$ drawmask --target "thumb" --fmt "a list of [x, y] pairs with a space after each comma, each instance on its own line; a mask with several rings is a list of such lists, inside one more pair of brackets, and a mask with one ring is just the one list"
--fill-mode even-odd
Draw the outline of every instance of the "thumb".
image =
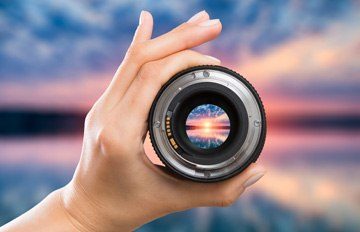
[[217, 206], [224, 207], [233, 204], [244, 191], [248, 187], [258, 181], [265, 173], [265, 169], [261, 166], [257, 164], [251, 164], [245, 171], [238, 175], [227, 180], [219, 182], [213, 183], [200, 183], [188, 181], [183, 181], [182, 186], [182, 194], [185, 200], [185, 208], [190, 208], [204, 206]]

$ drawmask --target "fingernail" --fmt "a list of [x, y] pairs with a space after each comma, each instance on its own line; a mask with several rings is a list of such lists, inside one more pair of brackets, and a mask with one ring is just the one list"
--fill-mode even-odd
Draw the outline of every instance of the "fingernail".
[[222, 62], [218, 59], [212, 56], [206, 55], [205, 56], [219, 63], [220, 63]]
[[140, 25], [144, 22], [144, 18], [145, 12], [143, 9], [140, 14], [139, 21], [139, 25]]
[[201, 11], [192, 16], [188, 21], [189, 22], [194, 22], [198, 20], [199, 19], [204, 16], [205, 13], [206, 15], [206, 11], [204, 10], [202, 11]]
[[257, 167], [251, 171], [254, 173], [244, 182], [243, 187], [246, 188], [254, 184], [265, 175], [265, 170], [261, 167], [257, 168]]
[[220, 23], [220, 20], [218, 19], [211, 19], [213, 20], [209, 20], [199, 23], [198, 26], [206, 27], [211, 26], [213, 26]]

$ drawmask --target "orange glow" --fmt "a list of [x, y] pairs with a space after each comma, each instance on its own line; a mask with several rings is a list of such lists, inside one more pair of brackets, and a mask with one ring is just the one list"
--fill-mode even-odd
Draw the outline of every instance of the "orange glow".
[[203, 128], [204, 133], [208, 134], [209, 132], [210, 134], [211, 128], [213, 126], [211, 122], [209, 121], [205, 121], [203, 122], [201, 127]]

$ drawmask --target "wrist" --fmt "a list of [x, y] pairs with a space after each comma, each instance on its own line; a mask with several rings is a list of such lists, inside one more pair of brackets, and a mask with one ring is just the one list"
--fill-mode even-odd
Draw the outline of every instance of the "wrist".
[[[73, 179], [68, 185], [61, 189], [60, 196], [62, 207], [69, 221], [77, 230], [82, 231], [132, 231], [144, 224], [161, 216], [165, 215], [165, 213], [156, 213], [156, 210], [152, 210], [141, 202], [138, 204], [133, 204], [126, 200], [114, 202], [112, 203], [108, 201], [109, 197], [103, 198], [101, 196], [97, 198], [86, 192], [82, 186]], [[99, 187], [98, 191], [101, 191]]]
[[[69, 183], [69, 184], [59, 190], [57, 190], [59, 205], [69, 224], [71, 224], [76, 231], [81, 231], [85, 232], [90, 231], [94, 231], [94, 227], [93, 229], [90, 224], [89, 226], [87, 222], [88, 221], [86, 217], [82, 216], [82, 213], [81, 213], [84, 209], [83, 204], [78, 202], [80, 201], [76, 198], [78, 198], [75, 194], [72, 189], [71, 183]], [[80, 207], [77, 210], [76, 207]]]
[[93, 200], [83, 191], [81, 187], [74, 183], [73, 179], [71, 182], [62, 189], [60, 197], [61, 201], [62, 208], [67, 216], [70, 223], [79, 231], [89, 232], [96, 231], [112, 231], [116, 230], [112, 227], [113, 224], [109, 217], [100, 206], [93, 202]]
[[43, 201], [24, 214], [17, 218], [0, 228], [1, 231], [44, 231], [46, 227], [46, 231], [75, 231], [79, 230], [71, 220], [64, 209], [61, 198], [61, 196], [63, 189], [59, 189], [49, 194]]

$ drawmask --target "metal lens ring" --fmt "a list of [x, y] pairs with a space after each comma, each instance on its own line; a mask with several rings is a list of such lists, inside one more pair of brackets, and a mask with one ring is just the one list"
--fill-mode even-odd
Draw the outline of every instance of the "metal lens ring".
[[150, 138], [155, 151], [161, 160], [168, 168], [185, 177], [196, 181], [211, 182], [230, 178], [243, 170], [252, 163], [256, 161], [264, 145], [266, 133], [266, 124], [264, 107], [256, 91], [247, 80], [235, 72], [222, 66], [205, 65], [193, 67], [176, 74], [164, 85], [156, 97], [149, 114], [149, 126]]

